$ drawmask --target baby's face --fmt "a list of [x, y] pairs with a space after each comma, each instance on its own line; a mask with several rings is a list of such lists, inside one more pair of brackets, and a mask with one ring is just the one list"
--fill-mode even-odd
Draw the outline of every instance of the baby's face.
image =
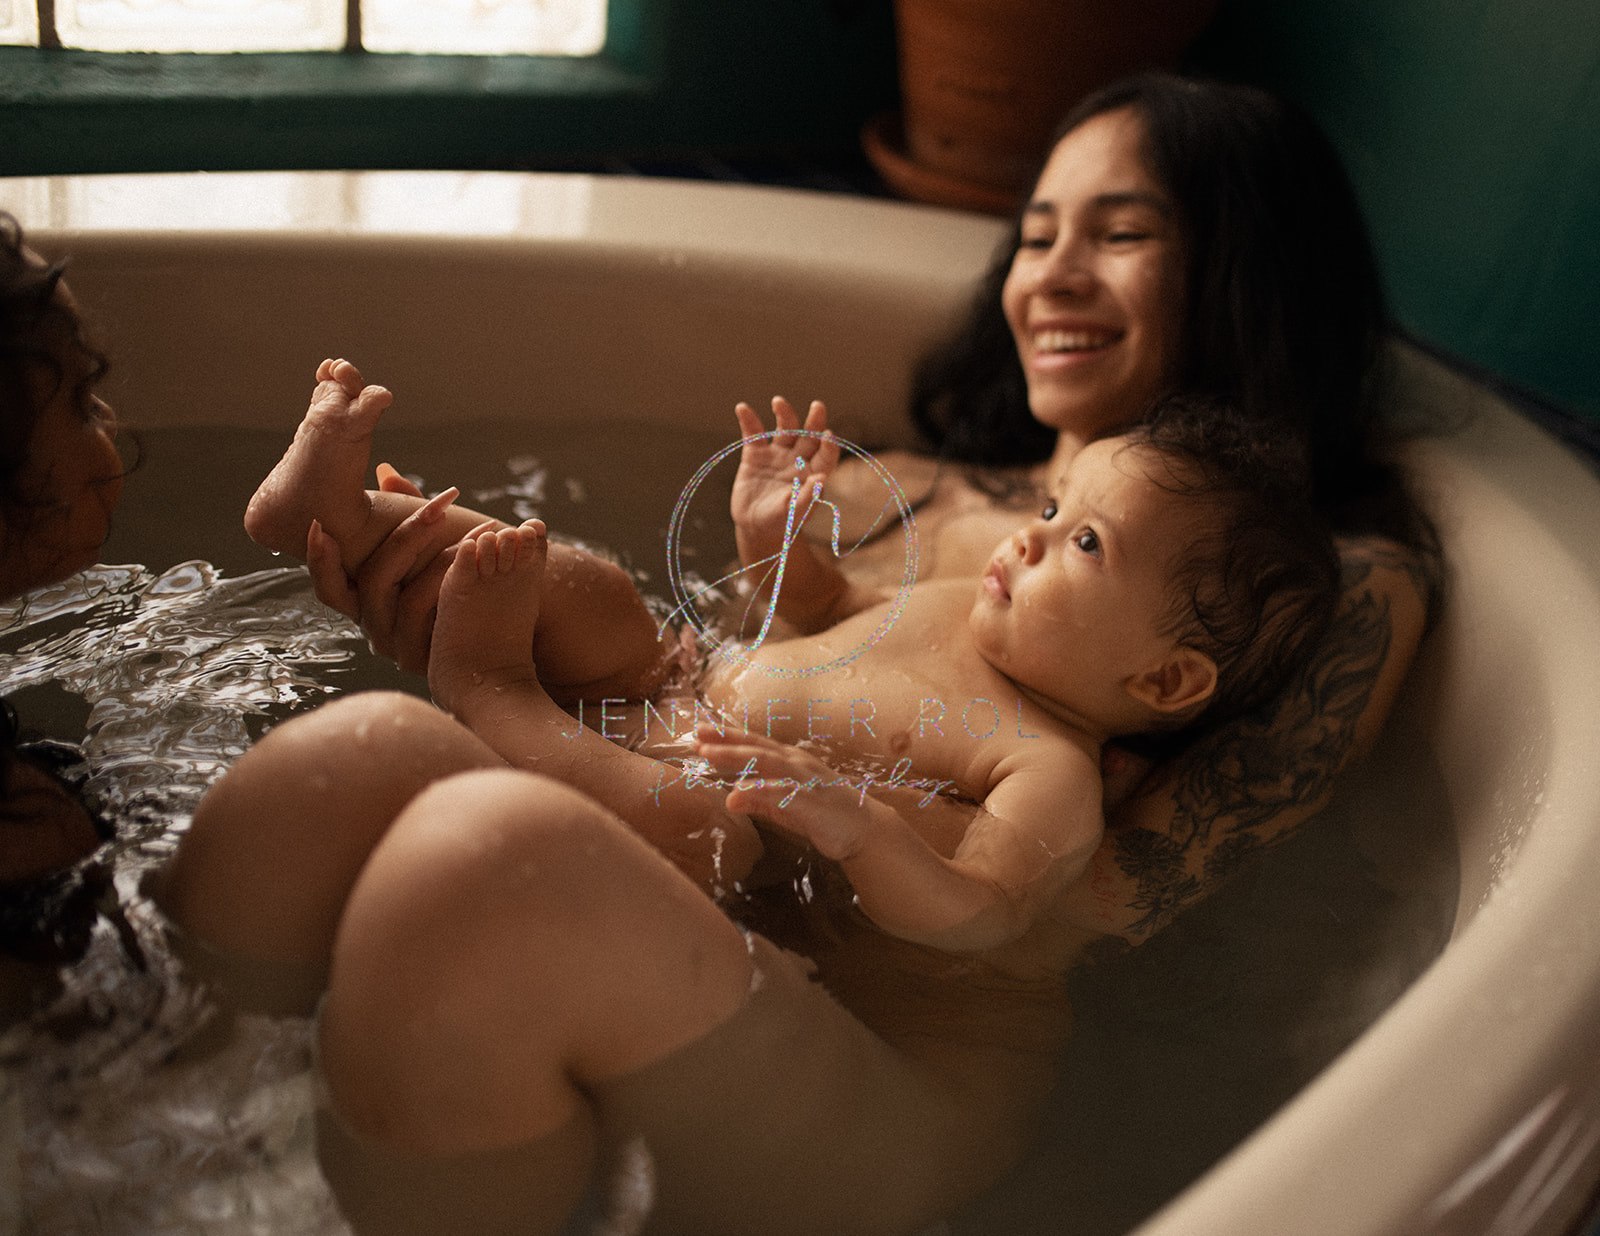
[[982, 579], [969, 622], [979, 652], [1008, 678], [1083, 717], [1109, 722], [1128, 705], [1125, 683], [1169, 655], [1176, 642], [1157, 628], [1166, 607], [1173, 556], [1193, 539], [1193, 521], [1206, 507], [1167, 492], [1149, 475], [1152, 464], [1160, 477], [1162, 465], [1145, 446], [1129, 448], [1125, 439], [1113, 438], [1090, 443], [1074, 459], [1037, 518], [998, 546]]

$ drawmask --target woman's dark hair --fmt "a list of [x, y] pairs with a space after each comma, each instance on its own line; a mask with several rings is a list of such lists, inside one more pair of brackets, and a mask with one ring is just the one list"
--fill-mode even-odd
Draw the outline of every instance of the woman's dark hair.
[[[1312, 120], [1288, 102], [1252, 87], [1156, 72], [1126, 78], [1084, 98], [1062, 122], [1062, 136], [1094, 116], [1128, 107], [1143, 119], [1148, 170], [1174, 202], [1187, 256], [1185, 333], [1171, 389], [1225, 402], [1247, 417], [1279, 426], [1306, 446], [1316, 504], [1342, 530], [1380, 532], [1419, 548], [1432, 545], [1431, 531], [1388, 462], [1377, 416], [1378, 359], [1387, 317], [1380, 276], [1358, 203], [1334, 148]], [[999, 295], [1021, 234], [1014, 225], [956, 338], [925, 361], [914, 382], [911, 413], [920, 430], [942, 457], [989, 465], [1023, 464], [1048, 458], [1057, 435], [1031, 417], [1023, 374]]]
[[42, 265], [26, 252], [21, 226], [13, 216], [0, 211], [0, 506], [7, 518], [6, 536], [17, 535], [25, 530], [33, 496], [24, 491], [23, 478], [34, 428], [46, 404], [37, 397], [38, 374], [48, 375], [57, 386], [71, 377], [85, 393], [103, 378], [109, 366], [105, 356], [86, 339], [79, 317], [55, 295], [63, 273], [63, 264]]

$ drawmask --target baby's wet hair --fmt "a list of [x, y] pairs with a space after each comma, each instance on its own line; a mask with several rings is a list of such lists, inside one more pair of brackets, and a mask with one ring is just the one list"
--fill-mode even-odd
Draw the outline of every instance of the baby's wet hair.
[[1206, 727], [1256, 710], [1272, 701], [1309, 663], [1330, 622], [1341, 591], [1339, 560], [1330, 529], [1312, 502], [1309, 471], [1302, 442], [1280, 424], [1248, 416], [1216, 400], [1172, 395], [1158, 402], [1144, 422], [1129, 435], [1129, 448], [1149, 447], [1163, 461], [1150, 474], [1165, 490], [1202, 503], [1198, 532], [1175, 558], [1166, 611], [1159, 617], [1160, 630], [1213, 659], [1218, 671], [1216, 690], [1202, 713]]
[[[10, 518], [8, 524], [26, 525], [26, 516], [34, 503], [24, 484], [34, 429], [45, 407], [64, 382], [73, 382], [76, 392], [75, 406], [89, 409], [88, 392], [104, 377], [109, 367], [107, 358], [86, 336], [81, 318], [56, 295], [64, 270], [64, 263], [43, 264], [27, 250], [20, 222], [0, 210], [0, 506]], [[46, 378], [41, 398], [39, 376]]]

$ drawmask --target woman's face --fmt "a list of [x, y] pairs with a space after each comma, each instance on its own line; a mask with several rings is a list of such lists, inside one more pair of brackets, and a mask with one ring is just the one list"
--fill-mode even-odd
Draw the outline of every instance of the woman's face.
[[[30, 374], [30, 396], [43, 404], [29, 442], [27, 463], [18, 481], [24, 507], [0, 512], [0, 599], [64, 578], [95, 563], [109, 531], [111, 515], [121, 495], [125, 466], [115, 445], [116, 421], [111, 408], [88, 389], [90, 360], [64, 341], [55, 351], [62, 357], [61, 376], [39, 366]], [[58, 285], [57, 296], [69, 310], [74, 308], [64, 285]]]
[[1176, 207], [1145, 165], [1142, 152], [1144, 124], [1135, 111], [1122, 109], [1093, 116], [1063, 137], [1054, 148], [1021, 220], [1021, 242], [1004, 285], [1001, 302], [1025, 373], [1032, 413], [1042, 424], [1086, 442], [1134, 423], [1172, 379], [1180, 352], [1184, 315], [1184, 254]]

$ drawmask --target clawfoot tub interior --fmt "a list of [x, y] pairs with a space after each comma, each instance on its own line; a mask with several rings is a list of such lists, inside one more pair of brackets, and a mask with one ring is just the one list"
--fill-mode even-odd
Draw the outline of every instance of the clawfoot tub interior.
[[[108, 395], [128, 422], [150, 428], [293, 428], [320, 358], [343, 353], [399, 395], [389, 417], [397, 426], [513, 419], [535, 439], [550, 426], [607, 419], [715, 431], [739, 399], [825, 397], [844, 436], [872, 447], [913, 443], [902, 412], [912, 359], [949, 322], [1001, 237], [993, 221], [921, 207], [779, 190], [611, 178], [485, 173], [256, 173], [0, 180], [0, 205], [20, 216], [41, 251], [70, 257], [69, 282], [115, 355]], [[1141, 1209], [1140, 1236], [1376, 1236], [1436, 1232], [1565, 1233], [1592, 1196], [1600, 1160], [1600, 543], [1600, 482], [1593, 471], [1500, 399], [1417, 352], [1396, 344], [1402, 414], [1433, 426], [1411, 449], [1450, 561], [1449, 599], [1399, 711], [1438, 787], [1454, 842], [1448, 942], [1373, 1022], [1247, 1136], [1174, 1194]], [[1404, 794], [1374, 796], [1375, 832], [1399, 839], [1419, 825]], [[1076, 1232], [1065, 1212], [1027, 1230]], [[215, 510], [215, 527], [237, 527], [238, 510]], [[665, 510], [637, 513], [662, 527]]]

